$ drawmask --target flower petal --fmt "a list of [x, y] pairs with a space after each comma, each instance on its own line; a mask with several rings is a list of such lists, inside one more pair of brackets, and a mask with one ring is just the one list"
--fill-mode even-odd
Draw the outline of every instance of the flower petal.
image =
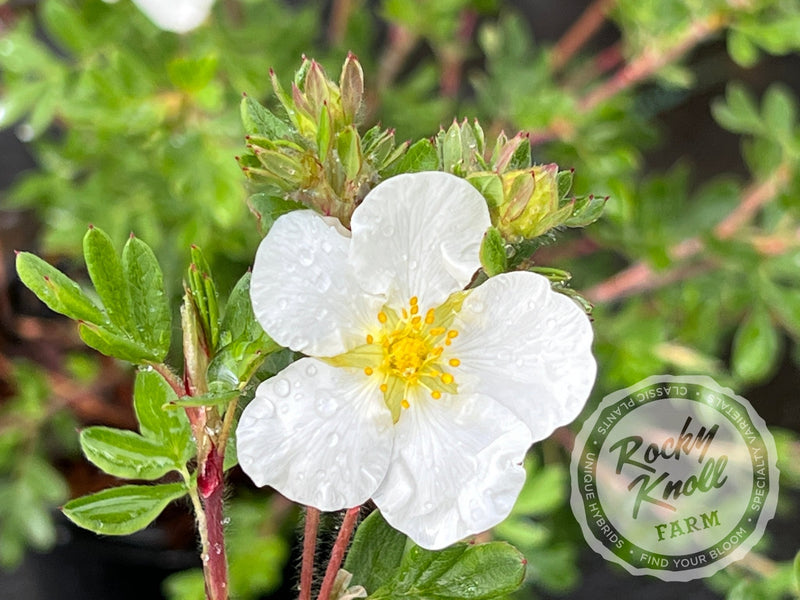
[[480, 265], [479, 253], [482, 236], [490, 224], [488, 209], [482, 195], [463, 179], [440, 171], [399, 175], [386, 180], [371, 191], [354, 213], [350, 224], [353, 233], [350, 257], [364, 288], [376, 293], [388, 293], [390, 307], [399, 308], [406, 305], [412, 296], [417, 296], [422, 309], [437, 307], [449, 294], [466, 286]]
[[532, 441], [527, 427], [508, 411], [487, 397], [478, 395], [445, 395], [439, 400], [433, 400], [423, 393], [410, 400], [410, 407], [404, 411], [395, 427], [395, 444], [389, 471], [372, 498], [389, 524], [406, 534], [419, 545], [428, 549], [443, 548], [469, 535], [489, 529], [504, 519], [509, 513], [525, 480], [525, 472], [521, 464]]
[[279, 218], [259, 246], [254, 263], [251, 285], [251, 295], [254, 312], [262, 327], [276, 342], [293, 350], [316, 356], [334, 356], [364, 342], [364, 333], [375, 321], [384, 300], [365, 293], [358, 284], [347, 257], [350, 240], [338, 232], [336, 226], [310, 210], [290, 212]]
[[388, 467], [393, 441], [391, 416], [374, 381], [360, 373], [334, 367], [312, 358], [304, 358], [292, 364], [274, 377], [262, 383], [257, 389], [255, 398], [243, 411], [236, 433], [239, 463], [257, 486], [269, 485], [290, 499], [326, 511], [333, 511], [358, 505], [366, 501], [380, 484]]
[[156, 25], [163, 30], [179, 33], [185, 33], [199, 26], [209, 15], [214, 0], [133, 0], [134, 4]]
[[545, 439], [555, 428], [573, 421], [583, 408], [593, 385], [596, 373], [596, 362], [590, 350], [593, 334], [588, 317], [575, 303], [565, 296], [552, 291], [546, 278], [530, 272], [514, 272], [493, 277], [469, 293], [452, 325], [460, 333], [446, 349], [443, 360], [458, 359], [461, 365], [453, 371], [460, 388], [489, 395], [510, 410], [530, 428], [534, 440]]

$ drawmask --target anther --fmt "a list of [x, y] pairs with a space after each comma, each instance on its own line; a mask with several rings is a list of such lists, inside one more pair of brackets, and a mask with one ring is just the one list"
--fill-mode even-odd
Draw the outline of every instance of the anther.
[[446, 385], [450, 384], [454, 381], [454, 377], [451, 374], [447, 373], [443, 373], [441, 377], [442, 382]]
[[386, 393], [388, 390], [388, 386], [386, 383], [382, 383], [379, 388], [381, 392]]
[[450, 366], [454, 367], [458, 367], [461, 363], [459, 359], [455, 358], [451, 358], [449, 361]]
[[[421, 322], [421, 317], [417, 315], [418, 316], [414, 316], [411, 321], [412, 325], [419, 325]], [[412, 310], [412, 315], [413, 313], [413, 308]]]
[[460, 333], [456, 330], [451, 330], [447, 332], [447, 337], [451, 339], [457, 337], [459, 334]]
[[430, 330], [430, 334], [434, 336], [438, 336], [444, 333], [446, 328], [442, 327], [437, 327]]
[[409, 303], [412, 307], [418, 304], [418, 297], [414, 296], [410, 298]]
[[366, 342], [367, 344], [371, 344], [374, 342], [374, 338], [371, 334], [367, 334], [366, 338]]
[[419, 306], [417, 305], [412, 305], [410, 311], [410, 312], [412, 315], [416, 315], [419, 311]]
[[384, 324], [387, 322], [388, 318], [385, 312], [382, 311], [378, 313], [378, 319], [380, 323]]
[[401, 402], [401, 406], [405, 409], [408, 409], [410, 406], [409, 402], [405, 399], [404, 398]]
[[435, 313], [434, 309], [429, 309], [426, 314], [425, 319], [425, 323], [429, 325], [434, 323], [435, 317]]
[[431, 394], [432, 398], [437, 399], [437, 400], [440, 399], [442, 395], [440, 391], [436, 390], [434, 391], [432, 391]]
[[371, 376], [374, 372], [374, 371], [371, 367], [367, 367], [364, 369], [364, 373], [368, 376]]
[[408, 315], [409, 316], [408, 312], [404, 307], [402, 310], [402, 314], [404, 319], [408, 319]]

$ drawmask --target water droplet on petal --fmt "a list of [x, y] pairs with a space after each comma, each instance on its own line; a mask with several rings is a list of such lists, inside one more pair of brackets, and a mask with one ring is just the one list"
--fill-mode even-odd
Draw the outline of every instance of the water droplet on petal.
[[287, 397], [291, 390], [291, 386], [288, 380], [284, 378], [282, 378], [275, 382], [273, 389], [276, 395], [280, 397]]
[[389, 237], [393, 236], [395, 231], [393, 227], [391, 226], [386, 226], [382, 231], [383, 235], [388, 238]]
[[331, 253], [332, 249], [332, 245], [328, 242], [324, 240], [321, 244], [321, 249], [327, 254]]
[[309, 249], [305, 248], [299, 253], [298, 259], [301, 265], [308, 267], [312, 265], [314, 261], [313, 255]]
[[[339, 442], [340, 438], [338, 434], [334, 432], [329, 435], [327, 439], [327, 442], [330, 447], [336, 446]], [[344, 462], [345, 458], [343, 454], [341, 454], [336, 458], [338, 463]]]
[[418, 262], [415, 260], [411, 260], [408, 264], [408, 268], [411, 270], [413, 270], [417, 269], [418, 265]]
[[469, 306], [471, 310], [475, 313], [482, 313], [485, 309], [485, 304], [480, 300], [476, 299], [471, 302]]
[[323, 418], [329, 418], [338, 410], [338, 402], [328, 393], [322, 393], [317, 395], [315, 402], [315, 408], [318, 415]]
[[285, 298], [280, 298], [277, 304], [278, 308], [282, 311], [287, 309], [288, 305], [288, 300]]
[[[250, 408], [248, 416], [253, 419], [253, 421], [261, 419], [267, 419], [272, 417], [275, 412], [275, 406], [271, 401], [264, 399], [252, 404], [252, 408]], [[254, 423], [247, 422], [246, 425], [251, 425]]]
[[307, 366], [306, 371], [307, 376], [312, 377], [314, 377], [317, 373], [317, 369], [316, 365], [312, 364], [311, 364]]

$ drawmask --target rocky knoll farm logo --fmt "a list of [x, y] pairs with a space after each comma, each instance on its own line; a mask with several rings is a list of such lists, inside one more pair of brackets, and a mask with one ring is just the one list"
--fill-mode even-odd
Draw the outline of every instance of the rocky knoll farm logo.
[[765, 425], [746, 400], [719, 386], [711, 378], [658, 376], [607, 396], [581, 429], [572, 456], [572, 508], [589, 544], [601, 555], [622, 565], [633, 574], [650, 574], [669, 581], [683, 581], [706, 576], [743, 557], [760, 538], [769, 519], [774, 515], [778, 489], [775, 443]]

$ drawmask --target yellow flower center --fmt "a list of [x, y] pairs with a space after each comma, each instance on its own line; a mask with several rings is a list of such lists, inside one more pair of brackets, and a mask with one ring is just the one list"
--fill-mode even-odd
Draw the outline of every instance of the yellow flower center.
[[411, 389], [418, 386], [425, 388], [433, 399], [440, 399], [443, 393], [453, 394], [457, 393], [457, 384], [452, 370], [460, 365], [459, 358], [451, 357], [446, 361], [441, 358], [445, 348], [458, 336], [458, 331], [450, 328], [467, 292], [455, 292], [439, 308], [429, 309], [422, 317], [417, 297], [410, 298], [407, 308], [402, 308], [399, 313], [388, 307], [378, 313], [376, 326], [366, 335], [365, 344], [327, 361], [337, 366], [361, 368], [366, 376], [381, 378], [379, 387], [396, 423], [402, 410], [410, 407], [409, 397]]

